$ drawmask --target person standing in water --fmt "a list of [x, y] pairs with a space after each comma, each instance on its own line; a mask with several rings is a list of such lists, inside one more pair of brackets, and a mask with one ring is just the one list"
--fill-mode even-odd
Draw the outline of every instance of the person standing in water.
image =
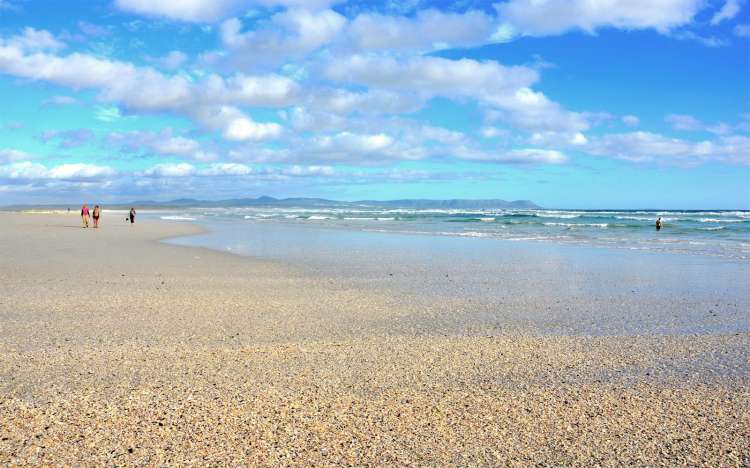
[[129, 213], [129, 215], [130, 223], [133, 224], [135, 219], [136, 211], [132, 206]]
[[94, 228], [98, 228], [99, 226], [99, 221], [101, 210], [99, 205], [95, 205], [92, 215], [94, 223]]
[[662, 219], [663, 218], [659, 217], [658, 218], [656, 221], [656, 230], [659, 231], [661, 230], [662, 226]]
[[86, 203], [82, 206], [81, 213], [83, 225], [84, 228], [88, 228], [89, 220], [89, 209]]

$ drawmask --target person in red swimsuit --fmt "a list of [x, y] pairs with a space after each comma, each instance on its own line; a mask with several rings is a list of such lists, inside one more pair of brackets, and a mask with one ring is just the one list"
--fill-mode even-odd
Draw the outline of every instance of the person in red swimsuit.
[[87, 204], [82, 205], [81, 213], [83, 225], [84, 228], [88, 228], [89, 222], [89, 209]]

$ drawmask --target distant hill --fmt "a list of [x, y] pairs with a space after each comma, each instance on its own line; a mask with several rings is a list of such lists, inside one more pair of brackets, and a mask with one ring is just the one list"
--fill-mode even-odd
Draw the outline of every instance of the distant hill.
[[541, 208], [533, 202], [528, 200], [521, 200], [509, 201], [494, 199], [481, 200], [461, 199], [437, 200], [424, 199], [378, 200], [365, 200], [349, 202], [317, 198], [289, 198], [279, 199], [267, 196], [262, 196], [257, 198], [243, 198], [211, 201], [192, 199], [179, 199], [161, 202], [145, 200], [136, 201], [129, 205], [144, 207], [241, 207], [248, 206], [271, 207], [297, 207], [302, 208], [321, 207], [338, 207], [342, 208], [353, 207], [398, 208], [423, 209], [537, 209]]

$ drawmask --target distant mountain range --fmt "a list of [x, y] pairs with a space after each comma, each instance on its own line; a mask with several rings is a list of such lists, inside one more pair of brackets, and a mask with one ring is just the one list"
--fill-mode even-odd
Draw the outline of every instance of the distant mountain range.
[[365, 207], [388, 208], [435, 209], [539, 209], [540, 207], [531, 201], [527, 200], [508, 201], [495, 199], [480, 200], [460, 199], [439, 200], [421, 199], [407, 199], [382, 201], [376, 200], [364, 200], [348, 202], [316, 198], [286, 198], [282, 199], [266, 196], [255, 198], [246, 198], [211, 201], [191, 199], [186, 198], [160, 202], [147, 200], [136, 201], [129, 205], [140, 207], [243, 207], [247, 206], [270, 207], [293, 207], [308, 208], [313, 207], [328, 208], [337, 207], [344, 208]]

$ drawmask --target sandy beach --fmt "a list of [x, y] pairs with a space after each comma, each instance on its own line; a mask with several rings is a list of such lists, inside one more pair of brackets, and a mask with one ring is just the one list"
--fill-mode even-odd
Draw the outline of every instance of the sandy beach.
[[[430, 328], [419, 325], [473, 305], [436, 296], [424, 299], [381, 283], [368, 289], [364, 283], [308, 274], [302, 268], [195, 247], [166, 244], [159, 240], [201, 232], [195, 224], [148, 221], [126, 224], [119, 215], [104, 212], [102, 230], [82, 229], [75, 215], [0, 213], [0, 464], [7, 465], [519, 465], [670, 465], [749, 466], [750, 454], [750, 334], [746, 330], [693, 334], [542, 334], [516, 320], [496, 332], [485, 324]], [[716, 308], [740, 324], [750, 314], [741, 298]], [[528, 309], [549, 307], [551, 292], [523, 298]], [[579, 296], [559, 290], [566, 307], [575, 308]], [[666, 296], [663, 301], [680, 304], [686, 299]], [[658, 316], [648, 318], [654, 323], [673, 319]], [[740, 291], [742, 278], [732, 287]]]

